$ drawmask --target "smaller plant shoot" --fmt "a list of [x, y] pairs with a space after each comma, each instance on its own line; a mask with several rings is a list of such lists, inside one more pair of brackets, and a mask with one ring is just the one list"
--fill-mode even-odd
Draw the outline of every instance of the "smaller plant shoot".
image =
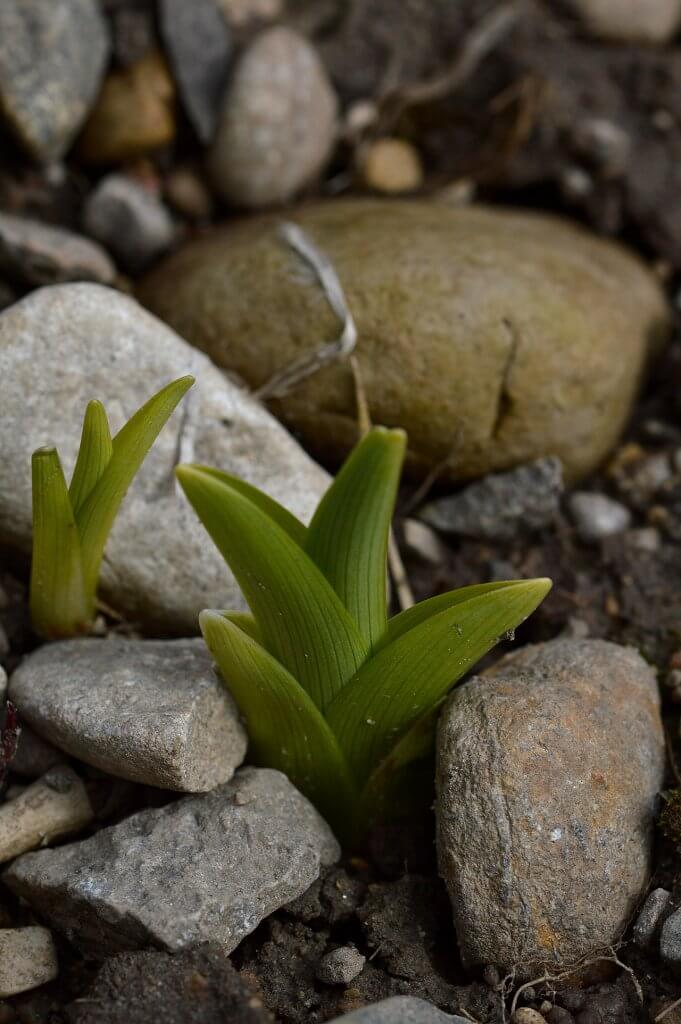
[[323, 498], [308, 528], [272, 499], [238, 478], [200, 465], [181, 465], [176, 471], [186, 495], [238, 581], [252, 613], [206, 610], [200, 616], [201, 630], [224, 679], [246, 719], [254, 763], [281, 769], [316, 805], [346, 843], [357, 841], [373, 819], [383, 814], [397, 774], [430, 753], [437, 710], [452, 686], [503, 636], [518, 626], [539, 604], [552, 585], [548, 579], [498, 582], [468, 587], [428, 599], [388, 620], [386, 563], [391, 519], [406, 445], [403, 431], [375, 428], [356, 446]]
[[57, 450], [53, 447], [40, 448], [32, 455], [33, 547], [30, 587], [30, 610], [34, 630], [45, 638], [65, 637], [90, 631], [95, 617], [98, 578], [105, 545], [123, 497], [154, 441], [194, 379], [187, 375], [167, 385], [140, 408], [112, 439], [104, 406], [98, 401], [90, 401], [86, 410], [79, 449], [71, 481], [68, 488]]

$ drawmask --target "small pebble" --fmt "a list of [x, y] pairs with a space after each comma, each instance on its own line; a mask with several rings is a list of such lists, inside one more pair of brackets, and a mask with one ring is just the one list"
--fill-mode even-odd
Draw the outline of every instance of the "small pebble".
[[660, 954], [663, 962], [669, 967], [676, 971], [681, 978], [681, 908], [674, 911], [666, 920], [662, 926], [660, 937]]
[[608, 119], [591, 117], [582, 120], [578, 123], [573, 134], [573, 142], [579, 151], [597, 167], [600, 177], [605, 178], [612, 178], [622, 175], [627, 169], [632, 147], [630, 135], [621, 127]]
[[432, 528], [416, 519], [407, 518], [402, 521], [402, 536], [405, 547], [413, 554], [417, 556], [423, 561], [433, 565], [441, 565], [447, 558], [448, 549]]
[[14, 280], [33, 287], [70, 281], [92, 281], [103, 284], [112, 284], [116, 275], [116, 270], [106, 251], [99, 245], [71, 231], [31, 219], [0, 213], [0, 269]]
[[416, 191], [423, 183], [423, 169], [419, 153], [411, 143], [398, 138], [383, 138], [370, 143], [361, 156], [361, 171], [364, 182], [367, 187], [383, 194], [394, 195]]
[[631, 521], [631, 513], [627, 507], [604, 494], [578, 491], [572, 493], [568, 500], [568, 506], [579, 537], [586, 543], [591, 543], [622, 532], [627, 529]]
[[169, 204], [182, 216], [192, 221], [201, 221], [210, 219], [213, 212], [213, 202], [211, 194], [201, 177], [193, 169], [186, 167], [178, 167], [170, 172], [164, 183], [164, 195]]
[[519, 1007], [514, 1011], [512, 1018], [513, 1024], [546, 1024], [546, 1021], [542, 1014], [536, 1010], [529, 1007]]
[[663, 888], [656, 888], [648, 896], [642, 908], [634, 925], [632, 938], [635, 944], [642, 949], [646, 949], [650, 947], [670, 907], [671, 893]]
[[83, 213], [83, 226], [88, 233], [109, 248], [124, 269], [131, 273], [138, 273], [144, 270], [172, 244], [175, 232], [171, 216], [159, 198], [151, 191], [131, 178], [121, 174], [111, 174], [102, 179], [86, 201]]
[[661, 543], [661, 536], [659, 530], [651, 526], [627, 531], [627, 537], [629, 541], [636, 549], [650, 553], [654, 553], [659, 550]]
[[37, 987], [55, 979], [58, 974], [57, 956], [51, 932], [46, 928], [36, 926], [16, 929], [0, 929], [0, 997], [5, 998]]
[[681, 0], [617, 0], [569, 0], [569, 6], [583, 23], [585, 28], [594, 36], [626, 43], [663, 43], [672, 38], [681, 23]]
[[316, 976], [319, 981], [331, 985], [347, 985], [360, 974], [366, 962], [366, 958], [353, 947], [348, 946], [338, 948], [327, 953], [320, 959], [316, 971]]

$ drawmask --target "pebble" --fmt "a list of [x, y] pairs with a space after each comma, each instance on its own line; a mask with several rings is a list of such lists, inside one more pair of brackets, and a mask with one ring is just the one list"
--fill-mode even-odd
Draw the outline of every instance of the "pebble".
[[659, 530], [654, 527], [645, 527], [627, 531], [627, 539], [634, 548], [643, 552], [652, 553], [659, 551], [661, 544], [661, 535]]
[[274, 27], [261, 33], [241, 57], [226, 93], [209, 159], [210, 168], [216, 190], [225, 200], [236, 205], [257, 208], [286, 202], [320, 173], [330, 155], [336, 132], [337, 101], [326, 72], [313, 46], [302, 36], [287, 27]]
[[143, 271], [172, 245], [175, 234], [174, 224], [168, 211], [160, 199], [149, 189], [126, 175], [113, 173], [103, 178], [87, 198], [83, 211], [83, 227], [88, 234], [103, 244], [112, 252], [123, 269], [133, 274]]
[[21, 854], [48, 844], [57, 839], [80, 830], [93, 821], [94, 813], [85, 786], [76, 773], [66, 765], [51, 768], [43, 777], [26, 788], [10, 802], [0, 806], [0, 863], [4, 863]]
[[24, 659], [10, 679], [10, 695], [23, 720], [67, 753], [116, 777], [161, 788], [190, 792], [208, 791], [230, 779], [245, 757], [248, 740], [233, 700], [213, 669], [213, 660], [201, 639], [150, 641], [111, 636], [104, 640], [82, 638], [44, 645]]
[[28, 727], [25, 722], [22, 722], [16, 751], [11, 763], [12, 772], [30, 778], [38, 778], [43, 775], [51, 768], [64, 761], [64, 754]]
[[530, 1007], [519, 1007], [514, 1012], [511, 1019], [512, 1024], [546, 1024], [546, 1020], [540, 1012]]
[[77, 154], [85, 162], [95, 164], [117, 163], [143, 156], [170, 144], [174, 140], [176, 131], [175, 104], [175, 88], [166, 63], [160, 53], [154, 51], [122, 70], [112, 71], [108, 74], [97, 102], [78, 140]]
[[571, 494], [568, 499], [568, 507], [579, 537], [584, 543], [593, 543], [625, 531], [631, 523], [631, 513], [625, 505], [601, 493], [577, 491]]
[[547, 457], [503, 473], [489, 475], [455, 495], [435, 500], [424, 507], [419, 514], [423, 520], [441, 532], [500, 542], [509, 541], [528, 531], [535, 531], [550, 525], [556, 519], [563, 490], [563, 473], [560, 458]]
[[213, 213], [213, 202], [212, 197], [206, 185], [197, 172], [188, 167], [177, 167], [170, 172], [164, 183], [164, 191], [165, 197], [172, 207], [181, 215], [192, 221], [200, 221], [209, 220]]
[[416, 519], [407, 518], [401, 521], [402, 540], [404, 545], [409, 552], [415, 555], [425, 562], [432, 565], [440, 565], [447, 559], [448, 548], [440, 539], [435, 531], [426, 524]]
[[0, 998], [6, 998], [36, 988], [58, 977], [58, 967], [57, 954], [51, 933], [47, 928], [35, 926], [15, 929], [0, 929]]
[[[643, 368], [666, 334], [669, 312], [657, 279], [629, 251], [558, 218], [499, 207], [449, 206], [424, 200], [351, 198], [306, 204], [295, 211], [295, 221], [333, 262], [362, 339], [356, 353], [374, 422], [402, 426], [409, 435], [408, 470], [415, 479], [438, 469], [440, 482], [471, 480], [551, 455], [561, 459], [568, 482], [588, 474], [609, 454], [630, 414]], [[338, 321], [299, 255], [281, 241], [278, 216], [246, 219], [186, 245], [162, 263], [141, 283], [140, 300], [221, 365], [256, 389], [323, 339], [338, 337]], [[272, 407], [316, 455], [337, 463], [357, 439], [356, 403], [348, 366], [340, 363], [306, 379]]]
[[0, 112], [17, 138], [29, 154], [38, 161], [47, 163], [59, 160], [67, 151], [95, 98], [107, 62], [109, 43], [106, 26], [96, 0], [3, 0], [0, 4]]
[[652, 944], [667, 913], [670, 909], [671, 893], [663, 888], [656, 888], [648, 896], [634, 924], [632, 936], [634, 943], [642, 949], [648, 949]]
[[437, 763], [437, 841], [440, 870], [449, 891], [462, 959], [468, 967], [493, 963], [508, 969], [521, 964], [523, 974], [551, 963], [553, 970], [616, 942], [631, 916], [649, 877], [652, 833], [657, 795], [663, 780], [665, 749], [655, 673], [636, 650], [599, 640], [556, 640], [515, 651], [453, 693], [440, 717]]
[[231, 781], [207, 794], [186, 797], [160, 808], [143, 810], [81, 842], [21, 856], [3, 873], [3, 881], [91, 958], [152, 946], [174, 952], [211, 940], [230, 953], [263, 919], [307, 890], [323, 868], [337, 861], [341, 851], [327, 824], [282, 773], [267, 769], [244, 768]]
[[347, 985], [355, 979], [361, 972], [366, 962], [366, 958], [353, 946], [340, 947], [325, 954], [320, 960], [316, 969], [316, 977], [320, 982], [330, 985]]
[[215, 0], [192, 0], [191, 6], [184, 0], [161, 0], [159, 7], [160, 30], [184, 107], [200, 141], [205, 144], [211, 141], [216, 127], [232, 50], [232, 44], [225, 19]]
[[56, 441], [68, 475], [74, 463], [86, 404], [95, 396], [103, 402], [114, 431], [164, 383], [192, 371], [198, 380], [155, 443], [124, 500], [108, 542], [100, 580], [102, 599], [155, 636], [196, 635], [198, 614], [204, 607], [243, 607], [242, 595], [219, 553], [173, 482], [173, 469], [178, 459], [219, 466], [263, 489], [307, 523], [330, 480], [267, 411], [187, 343], [127, 296], [95, 284], [65, 284], [37, 290], [0, 315], [0, 378], [14, 381], [0, 405], [0, 543], [30, 553], [31, 529], [30, 459], [32, 451], [49, 440]]
[[448, 1015], [430, 1003], [419, 998], [407, 996], [395, 996], [334, 1019], [328, 1024], [470, 1024], [470, 1019], [457, 1015]]
[[660, 931], [660, 954], [663, 962], [681, 977], [681, 908], [675, 910], [665, 921]]
[[0, 212], [0, 270], [15, 280], [32, 287], [71, 281], [91, 281], [110, 285], [116, 277], [116, 269], [106, 251], [97, 244], [71, 231], [37, 221]]
[[681, 0], [603, 0], [569, 0], [570, 7], [582, 21], [586, 29], [593, 35], [618, 42], [661, 44], [670, 40], [681, 26]]
[[364, 184], [369, 188], [386, 195], [402, 194], [415, 191], [420, 188], [423, 182], [423, 169], [419, 153], [412, 144], [405, 140], [397, 138], [380, 138], [369, 144], [361, 156], [361, 171]]

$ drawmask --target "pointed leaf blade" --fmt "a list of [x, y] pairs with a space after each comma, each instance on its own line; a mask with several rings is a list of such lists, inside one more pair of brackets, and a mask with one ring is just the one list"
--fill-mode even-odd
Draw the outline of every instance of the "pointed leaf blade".
[[301, 547], [305, 547], [307, 532], [307, 527], [283, 506], [260, 489], [248, 483], [244, 480], [220, 470], [201, 465], [199, 468], [207, 474], [227, 484], [250, 500], [272, 519]]
[[138, 410], [116, 435], [112, 443], [113, 452], [106, 468], [78, 511], [76, 519], [81, 540], [85, 589], [95, 591], [105, 544], [121, 503], [132, 481], [154, 441], [184, 395], [194, 382], [194, 377], [185, 376], [164, 387]]
[[387, 622], [387, 589], [386, 566], [389, 532], [406, 445], [405, 431], [375, 428], [355, 447], [321, 501], [308, 530], [305, 549], [329, 581], [350, 614], [371, 649], [385, 632]]
[[72, 635], [86, 630], [94, 614], [93, 602], [85, 589], [82, 571], [80, 542], [61, 462], [55, 448], [42, 448], [33, 453], [32, 463], [33, 519], [33, 545], [30, 586], [30, 607], [33, 626], [36, 632], [48, 638]]
[[226, 481], [193, 466], [179, 466], [176, 472], [185, 493], [214, 542], [232, 569], [260, 629], [266, 649], [294, 676], [322, 711], [366, 659], [367, 648], [346, 610], [329, 584], [311, 560], [282, 528], [256, 504]]
[[327, 719], [357, 779], [365, 780], [380, 760], [386, 756], [410, 727], [445, 696], [449, 689], [508, 631], [516, 628], [536, 608], [551, 587], [550, 580], [528, 580], [476, 597], [438, 613], [419, 624], [376, 653], [347, 685], [328, 708]]
[[113, 451], [112, 439], [105, 410], [101, 402], [94, 400], [88, 404], [84, 419], [79, 450], [69, 489], [69, 494], [74, 515], [77, 515], [84, 502], [101, 477], [109, 462]]
[[262, 636], [254, 618], [250, 613], [237, 611], [225, 610], [220, 610], [219, 613], [226, 619], [240, 629], [259, 644], [263, 646]]
[[308, 695], [292, 676], [267, 651], [220, 612], [204, 611], [199, 618], [204, 638], [221, 672], [224, 681], [246, 719], [252, 757], [257, 764], [276, 768], [286, 773], [292, 781], [337, 828], [345, 827], [350, 819], [352, 805], [356, 795], [345, 760], [327, 723]]

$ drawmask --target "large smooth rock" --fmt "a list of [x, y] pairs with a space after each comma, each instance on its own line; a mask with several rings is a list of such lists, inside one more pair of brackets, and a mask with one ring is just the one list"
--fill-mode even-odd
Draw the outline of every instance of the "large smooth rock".
[[[608, 453], [626, 421], [649, 355], [665, 332], [669, 316], [656, 279], [626, 250], [559, 219], [524, 212], [474, 207], [453, 208], [427, 201], [338, 200], [300, 208], [293, 216], [334, 263], [359, 329], [357, 356], [373, 422], [407, 429], [411, 468], [422, 474], [448, 459], [445, 477], [469, 478], [552, 454], [561, 458], [569, 480], [587, 473]], [[182, 249], [158, 267], [141, 287], [141, 300], [216, 361], [258, 387], [297, 358], [339, 335], [339, 326], [312, 273], [278, 235], [275, 217], [240, 222]], [[336, 364], [301, 383], [273, 407], [317, 453], [337, 460], [357, 439], [356, 398], [349, 366]]]
[[230, 573], [173, 480], [173, 468], [179, 460], [196, 460], [235, 473], [267, 491], [302, 519], [308, 521], [328, 482], [328, 476], [302, 452], [296, 443], [264, 408], [233, 384], [204, 357], [128, 297], [93, 284], [67, 284], [38, 290], [0, 314], [0, 379], [11, 382], [0, 405], [0, 541], [30, 552], [31, 528], [31, 452], [45, 443], [56, 443], [67, 473], [71, 472], [79, 442], [82, 418], [89, 399], [102, 399], [114, 431], [164, 383], [190, 371], [198, 380], [159, 436], [125, 498], [107, 546], [101, 576], [101, 593], [110, 604], [149, 629], [165, 634], [197, 633], [197, 613], [204, 607], [242, 606], [242, 598]]
[[469, 966], [493, 963], [522, 972], [545, 964], [570, 964], [593, 950], [615, 944], [635, 909], [648, 879], [655, 797], [662, 783], [665, 750], [655, 673], [634, 650], [599, 640], [559, 640], [522, 649], [502, 659], [493, 669], [453, 693], [442, 714], [438, 740], [437, 790], [438, 852], [441, 871], [450, 894], [462, 957]]
[[207, 941], [219, 943], [229, 953], [262, 919], [306, 891], [319, 875], [321, 866], [335, 863], [341, 851], [329, 828], [309, 802], [276, 770], [245, 768], [229, 783], [205, 795], [186, 797], [163, 808], [142, 811], [84, 841], [19, 857], [3, 875], [3, 881], [90, 957], [155, 946], [174, 952]]
[[96, 96], [109, 52], [108, 34], [97, 0], [3, 0], [0, 4], [0, 111], [16, 136], [32, 157], [45, 162], [59, 159], [67, 150]]
[[10, 694], [22, 717], [38, 732], [70, 754], [113, 775], [157, 787], [190, 792], [208, 791], [230, 779], [245, 757], [248, 740], [233, 700], [214, 672], [212, 658], [202, 639], [149, 641], [112, 636], [105, 640], [81, 638], [43, 646], [25, 659], [11, 677]]

